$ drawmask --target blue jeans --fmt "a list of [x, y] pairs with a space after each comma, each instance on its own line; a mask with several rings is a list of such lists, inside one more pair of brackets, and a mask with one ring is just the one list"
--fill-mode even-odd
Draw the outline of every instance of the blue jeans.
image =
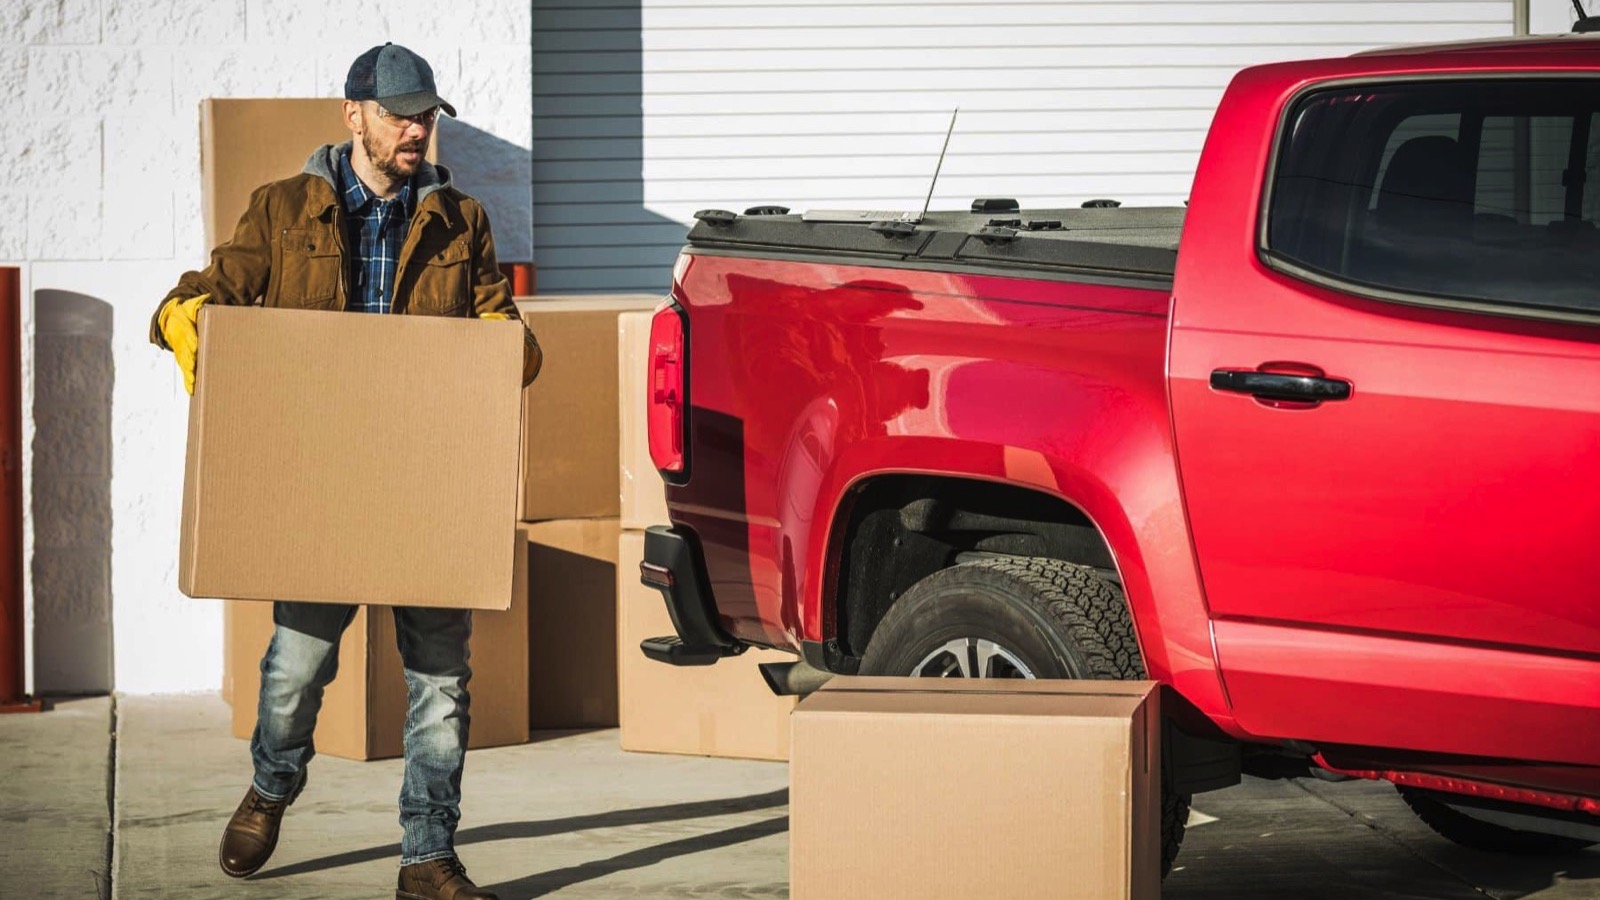
[[[404, 776], [399, 800], [403, 865], [454, 855], [453, 839], [460, 816], [460, 787], [470, 722], [468, 647], [471, 630], [471, 610], [393, 607], [398, 647], [408, 688], [408, 711], [404, 731]], [[357, 612], [351, 605], [278, 602], [274, 604], [275, 633], [262, 660], [257, 724], [251, 742], [255, 791], [267, 799], [280, 800], [295, 792], [314, 753], [313, 734], [325, 687], [336, 677], [339, 640]]]

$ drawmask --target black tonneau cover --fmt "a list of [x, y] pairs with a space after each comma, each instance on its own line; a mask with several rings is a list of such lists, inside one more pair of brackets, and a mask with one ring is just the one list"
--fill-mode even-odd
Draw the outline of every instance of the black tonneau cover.
[[1171, 283], [1184, 212], [1179, 206], [1146, 208], [1081, 208], [994, 213], [930, 212], [917, 226], [892, 222], [827, 223], [802, 221], [801, 215], [740, 215], [718, 210], [701, 211], [687, 238], [695, 251], [766, 256], [830, 258], [928, 269], [1039, 273], [1057, 278]]

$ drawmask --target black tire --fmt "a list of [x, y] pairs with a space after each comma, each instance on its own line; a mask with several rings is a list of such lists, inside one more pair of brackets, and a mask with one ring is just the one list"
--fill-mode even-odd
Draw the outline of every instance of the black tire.
[[1511, 855], [1535, 856], [1573, 853], [1592, 847], [1595, 843], [1575, 838], [1513, 829], [1478, 820], [1449, 807], [1428, 791], [1397, 785], [1397, 790], [1406, 803], [1422, 822], [1439, 835], [1456, 843], [1473, 849]]
[[[865, 675], [923, 675], [931, 677], [965, 677], [968, 672], [979, 671], [974, 677], [1027, 677], [1061, 679], [1139, 680], [1147, 677], [1122, 591], [1085, 567], [1053, 559], [1029, 557], [994, 557], [943, 569], [919, 581], [892, 605], [864, 650], [860, 670]], [[1163, 786], [1161, 876], [1168, 874], [1181, 846], [1191, 798]], [[987, 658], [980, 658], [977, 641], [993, 642]], [[963, 661], [952, 642], [964, 642], [968, 648]]]

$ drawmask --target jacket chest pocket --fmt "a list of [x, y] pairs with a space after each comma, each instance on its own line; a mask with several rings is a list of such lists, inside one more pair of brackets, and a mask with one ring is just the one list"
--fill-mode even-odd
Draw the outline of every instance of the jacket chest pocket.
[[469, 279], [472, 268], [472, 250], [464, 239], [455, 239], [423, 257], [416, 276], [416, 284], [411, 290], [411, 310], [422, 315], [465, 315], [472, 300], [472, 284]]
[[277, 284], [275, 305], [290, 308], [325, 309], [333, 307], [337, 299], [338, 286], [342, 276], [339, 242], [331, 229], [284, 229], [280, 235], [279, 264], [275, 273]]
[[448, 316], [460, 316], [465, 314], [471, 301], [470, 269], [471, 250], [466, 239], [455, 239], [424, 256], [421, 266], [416, 266], [418, 272], [410, 300], [410, 309], [418, 314]]

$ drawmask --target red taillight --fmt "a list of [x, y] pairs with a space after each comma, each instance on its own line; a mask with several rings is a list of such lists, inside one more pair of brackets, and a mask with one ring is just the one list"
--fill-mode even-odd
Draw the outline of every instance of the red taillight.
[[669, 301], [655, 312], [652, 322], [649, 361], [648, 400], [648, 430], [650, 453], [654, 464], [661, 472], [680, 473], [685, 472], [686, 372], [685, 337], [682, 315], [675, 303]]

